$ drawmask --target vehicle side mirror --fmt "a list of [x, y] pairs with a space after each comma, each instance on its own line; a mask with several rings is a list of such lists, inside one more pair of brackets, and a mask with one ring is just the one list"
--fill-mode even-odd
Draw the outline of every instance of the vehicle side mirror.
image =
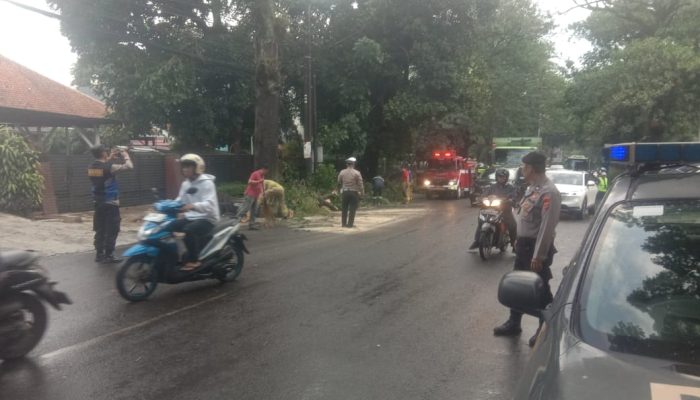
[[594, 186], [596, 185], [594, 181], [590, 180], [587, 182], [587, 186], [592, 187], [590, 186]]
[[546, 291], [544, 283], [540, 276], [533, 272], [529, 271], [513, 271], [504, 275], [499, 284], [498, 293], [498, 301], [505, 306], [530, 315], [540, 318], [542, 317], [542, 312], [546, 306]]

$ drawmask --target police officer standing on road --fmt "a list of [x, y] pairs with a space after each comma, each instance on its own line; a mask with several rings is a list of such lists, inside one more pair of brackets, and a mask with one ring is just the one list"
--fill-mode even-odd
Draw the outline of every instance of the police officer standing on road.
[[[559, 220], [561, 205], [561, 199], [560, 194], [556, 187], [545, 175], [546, 156], [538, 152], [531, 152], [522, 158], [523, 165], [522, 169], [523, 177], [530, 185], [520, 203], [517, 228], [516, 255], [514, 266], [514, 270], [530, 270], [537, 273], [542, 279], [545, 285], [546, 298], [542, 301], [548, 305], [554, 299], [549, 285], [552, 275], [550, 268], [556, 250], [554, 244], [555, 230]], [[494, 328], [494, 335], [513, 336], [521, 333], [521, 325], [522, 313], [511, 309], [509, 319], [503, 324]], [[528, 344], [533, 347], [540, 328], [530, 339]]]
[[115, 148], [110, 152], [108, 148], [98, 144], [90, 150], [95, 160], [88, 168], [88, 175], [91, 181], [94, 204], [93, 229], [95, 233], [94, 238], [94, 245], [96, 252], [95, 261], [99, 263], [114, 263], [122, 261], [114, 257], [114, 252], [121, 221], [119, 206], [119, 186], [115, 176], [118, 172], [132, 169], [133, 165], [127, 151]]
[[596, 196], [596, 207], [599, 206], [607, 191], [608, 187], [608, 183], [607, 172], [606, 168], [602, 167], [597, 178], [597, 188], [598, 190]]
[[354, 221], [356, 210], [359, 204], [360, 196], [364, 195], [364, 189], [363, 180], [360, 172], [355, 169], [356, 158], [351, 157], [346, 160], [346, 169], [342, 170], [338, 176], [338, 185], [341, 190], [342, 202], [342, 227], [351, 228], [354, 226]]

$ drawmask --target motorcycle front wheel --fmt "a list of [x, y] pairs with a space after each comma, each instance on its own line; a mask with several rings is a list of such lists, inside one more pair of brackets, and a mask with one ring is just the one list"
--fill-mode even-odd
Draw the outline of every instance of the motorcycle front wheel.
[[493, 231], [488, 231], [486, 232], [482, 232], [480, 237], [479, 246], [479, 253], [482, 260], [487, 260], [490, 255], [491, 255], [493, 246]]
[[154, 292], [158, 284], [157, 273], [153, 259], [141, 256], [136, 256], [128, 259], [120, 269], [117, 274], [116, 279], [116, 284], [119, 294], [125, 299], [132, 302], [137, 302], [145, 300]]
[[27, 354], [38, 344], [47, 328], [47, 313], [45, 308], [41, 301], [34, 296], [24, 293], [11, 293], [0, 300], [0, 305], [15, 303], [19, 304], [20, 308], [19, 310], [0, 321], [2, 331], [4, 337], [0, 337], [0, 359], [5, 360], [9, 360], [21, 358]]

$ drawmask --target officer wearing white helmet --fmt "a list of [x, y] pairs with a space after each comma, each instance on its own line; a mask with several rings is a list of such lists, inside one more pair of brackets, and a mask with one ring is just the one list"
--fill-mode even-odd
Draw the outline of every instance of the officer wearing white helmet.
[[183, 270], [193, 270], [199, 267], [198, 256], [205, 244], [204, 240], [213, 229], [220, 216], [216, 187], [214, 183], [215, 177], [205, 173], [205, 164], [202, 158], [195, 154], [186, 154], [179, 159], [182, 174], [185, 179], [182, 184], [177, 199], [183, 203], [184, 218], [173, 222], [172, 230], [185, 233], [185, 245], [187, 249], [187, 253]]
[[363, 180], [360, 172], [355, 169], [356, 158], [351, 157], [346, 160], [346, 169], [342, 170], [338, 176], [338, 185], [341, 191], [342, 201], [342, 227], [351, 228], [354, 226], [354, 221], [356, 210], [359, 204], [360, 196], [364, 196], [364, 189]]

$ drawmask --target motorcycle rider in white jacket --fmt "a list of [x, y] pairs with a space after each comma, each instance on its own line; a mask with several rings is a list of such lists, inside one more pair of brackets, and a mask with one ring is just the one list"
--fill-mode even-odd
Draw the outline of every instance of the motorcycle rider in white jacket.
[[214, 175], [205, 174], [205, 164], [202, 158], [195, 154], [186, 154], [179, 159], [182, 174], [185, 179], [181, 186], [177, 200], [184, 204], [182, 211], [185, 217], [174, 222], [171, 227], [174, 232], [185, 232], [185, 245], [188, 250], [184, 260], [185, 264], [182, 270], [190, 271], [198, 268], [201, 264], [198, 260], [199, 253], [206, 244], [205, 239], [219, 220], [220, 214]]

